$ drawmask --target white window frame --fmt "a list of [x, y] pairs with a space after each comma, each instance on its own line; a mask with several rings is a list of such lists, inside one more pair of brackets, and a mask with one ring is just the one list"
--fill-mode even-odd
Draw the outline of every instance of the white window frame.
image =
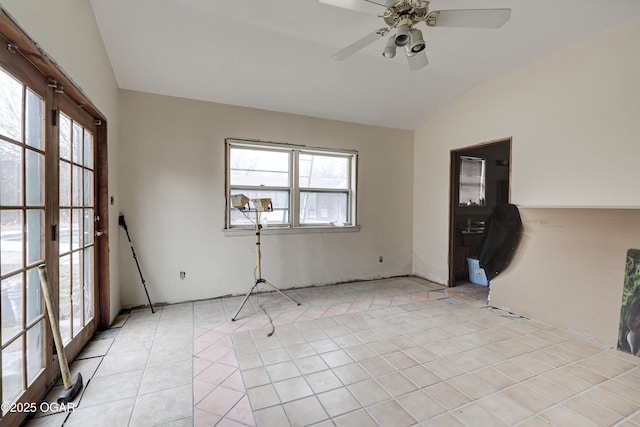
[[[335, 231], [358, 231], [356, 211], [357, 203], [357, 176], [358, 152], [353, 150], [330, 149], [283, 143], [227, 138], [225, 142], [225, 199], [225, 232], [232, 232], [253, 230], [253, 225], [239, 225], [231, 224], [231, 211], [234, 209], [230, 201], [230, 195], [238, 190], [239, 192], [255, 190], [289, 190], [289, 224], [271, 224], [263, 231], [272, 232], [312, 232]], [[231, 177], [230, 156], [232, 148], [253, 149], [260, 151], [270, 151], [289, 152], [289, 187], [239, 186], [231, 186]], [[349, 177], [347, 189], [300, 187], [299, 178], [299, 170], [300, 154], [322, 155], [348, 158]], [[324, 193], [347, 193], [348, 202], [347, 213], [347, 221], [343, 224], [322, 223], [306, 224], [300, 224], [300, 193], [305, 191]]]

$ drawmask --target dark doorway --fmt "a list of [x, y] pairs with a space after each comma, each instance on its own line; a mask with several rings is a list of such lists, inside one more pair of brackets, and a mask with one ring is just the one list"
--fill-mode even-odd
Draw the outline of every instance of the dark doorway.
[[511, 150], [511, 137], [451, 151], [450, 182], [450, 202], [449, 275], [448, 286], [454, 286], [458, 283], [469, 282], [468, 258], [478, 255], [477, 246], [483, 233], [484, 223], [496, 205], [510, 202]]

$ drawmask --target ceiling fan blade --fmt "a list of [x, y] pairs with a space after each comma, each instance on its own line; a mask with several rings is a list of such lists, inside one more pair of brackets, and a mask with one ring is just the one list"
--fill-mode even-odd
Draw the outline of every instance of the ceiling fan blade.
[[411, 71], [415, 71], [425, 67], [428, 65], [428, 61], [427, 56], [425, 50], [419, 52], [412, 56], [407, 56], [409, 67]]
[[427, 16], [426, 21], [428, 26], [447, 27], [487, 28], [500, 28], [510, 19], [511, 9], [505, 8], [503, 9], [471, 9], [449, 10], [437, 10], [430, 12]]
[[379, 0], [319, 0], [320, 3], [331, 5], [364, 13], [374, 15], [381, 13], [387, 5], [387, 3], [391, 3], [391, 1]]
[[343, 60], [360, 50], [377, 40], [388, 32], [388, 28], [382, 28], [364, 37], [343, 49], [332, 55], [331, 58], [334, 60]]

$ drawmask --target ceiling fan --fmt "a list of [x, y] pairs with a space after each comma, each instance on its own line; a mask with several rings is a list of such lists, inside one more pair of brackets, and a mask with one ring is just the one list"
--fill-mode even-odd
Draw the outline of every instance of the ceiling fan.
[[385, 58], [395, 58], [397, 48], [402, 48], [407, 58], [409, 67], [412, 71], [420, 69], [428, 65], [425, 49], [426, 45], [420, 30], [414, 27], [423, 22], [429, 27], [501, 28], [509, 19], [511, 14], [511, 9], [506, 8], [498, 9], [475, 9], [437, 10], [429, 11], [429, 0], [318, 0], [322, 3], [366, 13], [374, 13], [383, 20], [386, 26], [375, 31], [334, 54], [330, 57], [335, 60], [343, 60], [357, 52], [380, 38], [392, 33], [382, 53]]

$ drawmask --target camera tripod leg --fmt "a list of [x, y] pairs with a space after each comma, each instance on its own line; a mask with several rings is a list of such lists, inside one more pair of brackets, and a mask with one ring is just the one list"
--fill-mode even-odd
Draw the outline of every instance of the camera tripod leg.
[[258, 284], [260, 282], [256, 281], [254, 285], [250, 288], [246, 295], [241, 304], [234, 315], [230, 320], [235, 321], [238, 315], [247, 301], [249, 297]]
[[282, 296], [299, 306], [300, 305], [302, 305], [300, 303], [296, 301], [292, 298], [287, 295], [275, 286], [269, 282], [265, 280], [264, 282], [272, 288]]

